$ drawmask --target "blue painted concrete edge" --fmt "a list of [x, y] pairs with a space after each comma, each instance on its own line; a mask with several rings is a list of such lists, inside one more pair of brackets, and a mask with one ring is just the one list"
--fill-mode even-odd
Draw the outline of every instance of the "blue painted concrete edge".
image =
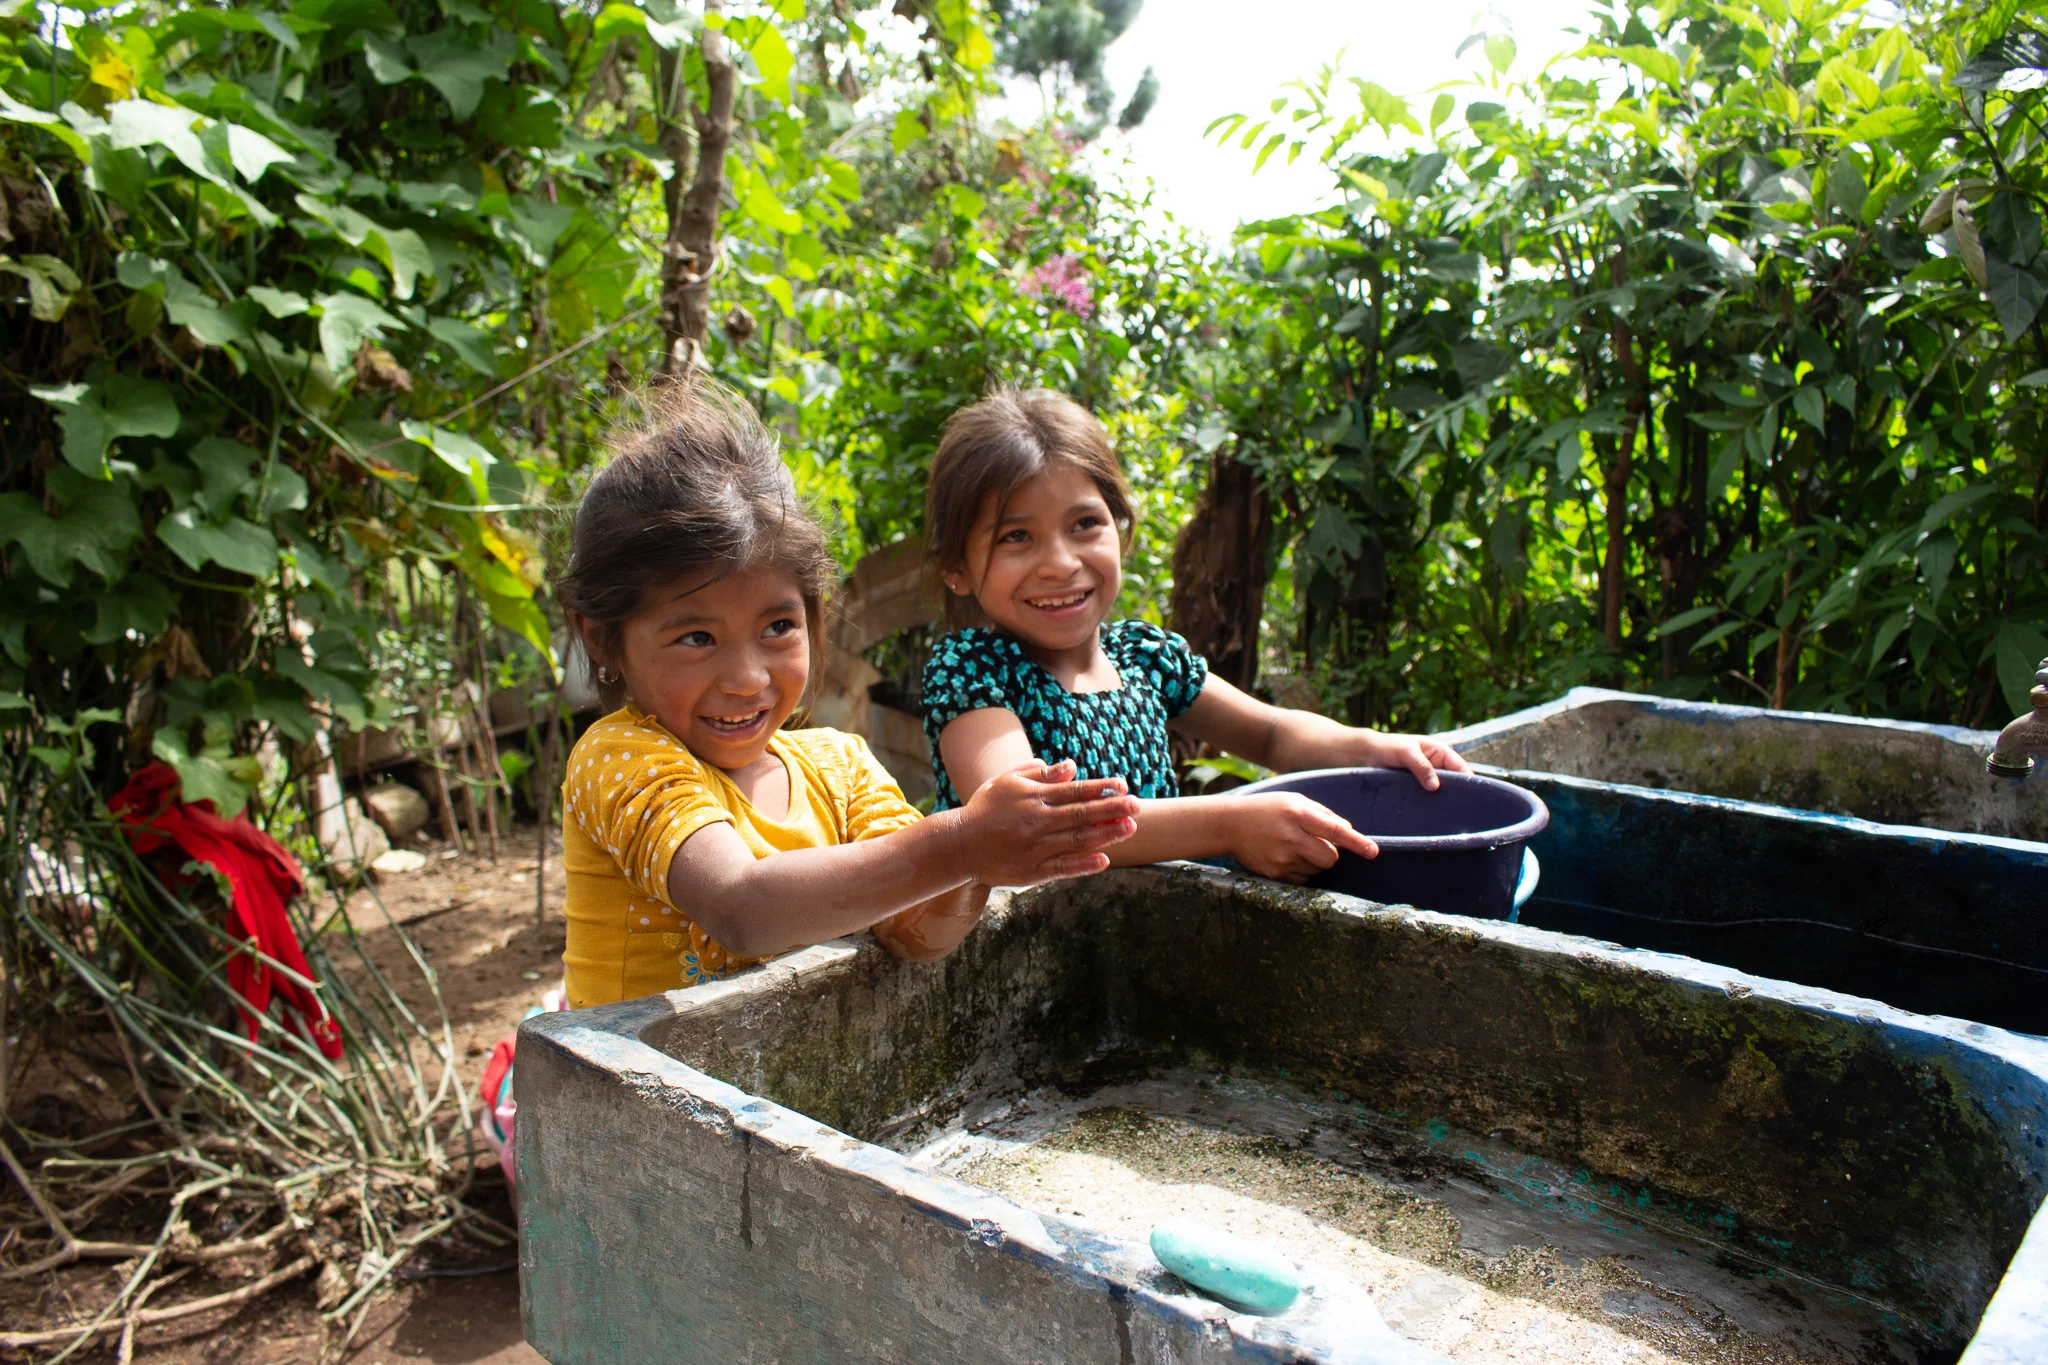
[[1600, 703], [1623, 702], [1663, 717], [1698, 724], [1725, 724], [1752, 719], [1771, 719], [1834, 727], [1848, 727], [1932, 735], [1988, 754], [1999, 732], [1938, 724], [1691, 701], [1594, 687], [1575, 687], [1552, 701], [1442, 733], [1437, 737], [1457, 749], [1512, 734], [1563, 713]]

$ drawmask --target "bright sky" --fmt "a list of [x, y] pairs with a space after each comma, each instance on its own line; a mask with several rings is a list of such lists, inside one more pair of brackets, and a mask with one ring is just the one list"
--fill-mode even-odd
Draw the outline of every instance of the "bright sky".
[[[1148, 64], [1156, 68], [1162, 91], [1145, 123], [1129, 136], [1107, 135], [1102, 154], [1114, 160], [1128, 153], [1139, 176], [1150, 175], [1175, 218], [1223, 243], [1237, 222], [1311, 208], [1332, 196], [1328, 178], [1305, 153], [1293, 168], [1284, 165], [1284, 152], [1252, 176], [1253, 153], [1203, 140], [1203, 130], [1218, 116], [1229, 113], [1266, 114], [1268, 103], [1288, 81], [1304, 78], [1345, 50], [1341, 69], [1410, 98], [1425, 123], [1431, 97], [1412, 99], [1442, 82], [1462, 79], [1486, 65], [1476, 45], [1463, 59], [1452, 54], [1477, 25], [1514, 34], [1519, 51], [1509, 77], [1530, 75], [1547, 59], [1581, 44], [1566, 28], [1591, 29], [1589, 0], [1500, 0], [1496, 7], [1472, 7], [1470, 0], [1256, 0], [1148, 0], [1137, 21], [1110, 49], [1107, 66], [1118, 93], [1119, 109]], [[1457, 92], [1461, 106], [1473, 92]], [[1035, 112], [1019, 102], [1019, 115]]]

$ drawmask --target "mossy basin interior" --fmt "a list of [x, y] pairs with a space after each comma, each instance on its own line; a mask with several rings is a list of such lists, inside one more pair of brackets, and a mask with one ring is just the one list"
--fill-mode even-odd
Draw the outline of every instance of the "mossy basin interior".
[[[1689, 961], [1507, 924], [1387, 907], [1207, 869], [1168, 865], [998, 897], [985, 924], [943, 964], [905, 965], [870, 944], [826, 944], [710, 987], [529, 1021], [519, 1048], [522, 1255], [528, 1337], [551, 1359], [1000, 1361], [1479, 1361], [2006, 1362], [2048, 1359], [2048, 1232], [2022, 1246], [2048, 1186], [2048, 1043]], [[1307, 1265], [1313, 1289], [1283, 1315], [1249, 1316], [1193, 1293], [1157, 1266], [1143, 1242], [1151, 1224], [1193, 1214]]]

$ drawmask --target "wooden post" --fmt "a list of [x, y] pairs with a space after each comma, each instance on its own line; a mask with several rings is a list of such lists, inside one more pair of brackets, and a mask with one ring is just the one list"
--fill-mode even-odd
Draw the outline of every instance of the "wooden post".
[[426, 746], [424, 760], [431, 774], [441, 822], [446, 837], [458, 852], [466, 851], [450, 793], [443, 749], [438, 741], [435, 723], [438, 715], [439, 695], [438, 689], [424, 700], [425, 723], [422, 732]]
[[557, 692], [549, 694], [543, 726], [540, 778], [536, 799], [537, 807], [535, 921], [537, 928], [544, 927], [546, 920], [546, 883], [549, 836], [554, 801], [553, 778], [556, 756], [559, 696]]
[[486, 620], [479, 625], [476, 650], [478, 659], [478, 692], [474, 712], [476, 730], [474, 742], [486, 787], [483, 792], [490, 841], [491, 861], [496, 865], [500, 852], [500, 824], [496, 797], [504, 789], [503, 772], [499, 762], [493, 724], [490, 711], [491, 673], [484, 640], [490, 626]]

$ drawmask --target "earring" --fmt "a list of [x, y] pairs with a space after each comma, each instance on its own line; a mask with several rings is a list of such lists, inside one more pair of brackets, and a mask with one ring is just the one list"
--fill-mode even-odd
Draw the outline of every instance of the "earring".
[[611, 683], [612, 678], [608, 671], [604, 666], [600, 665], [597, 669], [597, 680], [601, 686]]

